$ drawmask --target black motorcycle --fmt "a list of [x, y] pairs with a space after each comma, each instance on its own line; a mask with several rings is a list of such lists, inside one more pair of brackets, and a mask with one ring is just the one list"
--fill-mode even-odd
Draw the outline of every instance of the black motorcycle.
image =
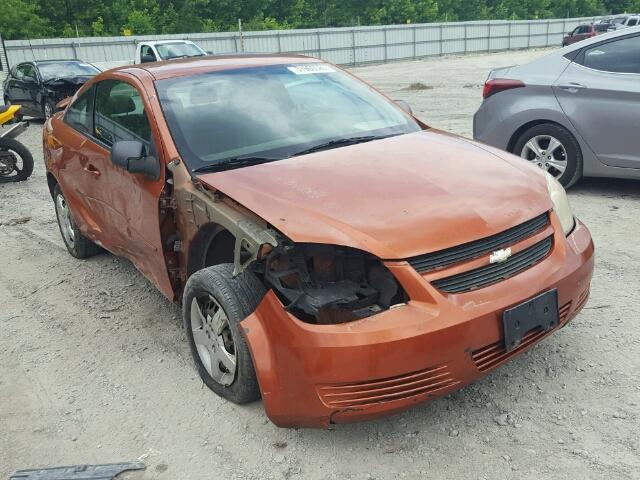
[[23, 144], [15, 139], [27, 129], [28, 122], [22, 121], [19, 113], [20, 105], [6, 105], [0, 107], [0, 124], [2, 127], [0, 130], [0, 183], [17, 182], [26, 180], [32, 174], [34, 165], [32, 154]]

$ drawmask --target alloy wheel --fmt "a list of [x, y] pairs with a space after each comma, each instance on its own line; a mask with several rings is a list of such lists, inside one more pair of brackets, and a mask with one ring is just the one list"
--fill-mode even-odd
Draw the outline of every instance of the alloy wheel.
[[235, 343], [231, 332], [227, 315], [217, 300], [211, 295], [205, 294], [193, 298], [191, 306], [190, 319], [193, 338], [199, 358], [207, 372], [217, 383], [228, 387], [235, 381], [237, 368]]
[[48, 120], [53, 114], [53, 107], [50, 102], [48, 102], [48, 101], [44, 103], [44, 112], [45, 120]]
[[539, 135], [531, 138], [524, 146], [521, 152], [521, 157], [535, 164], [540, 168], [548, 172], [556, 178], [560, 178], [566, 170], [568, 165], [567, 152], [563, 144], [556, 138], [550, 135]]
[[75, 233], [71, 216], [70, 211], [65, 199], [62, 195], [58, 195], [56, 199], [56, 211], [64, 241], [69, 247], [73, 248], [75, 241]]

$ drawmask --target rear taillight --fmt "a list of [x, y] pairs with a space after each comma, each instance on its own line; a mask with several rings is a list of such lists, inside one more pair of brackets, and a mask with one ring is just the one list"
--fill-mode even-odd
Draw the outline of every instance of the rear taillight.
[[484, 86], [483, 93], [483, 98], [486, 99], [495, 94], [501, 92], [512, 89], [525, 87], [524, 83], [518, 80], [506, 79], [493, 79], [487, 81]]

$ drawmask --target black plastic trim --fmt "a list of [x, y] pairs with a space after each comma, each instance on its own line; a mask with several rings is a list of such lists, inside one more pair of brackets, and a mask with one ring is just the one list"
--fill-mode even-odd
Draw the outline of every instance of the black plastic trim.
[[407, 260], [410, 265], [420, 273], [426, 272], [464, 261], [480, 257], [492, 251], [512, 245], [523, 239], [529, 237], [545, 228], [549, 223], [549, 217], [547, 211], [545, 213], [517, 226], [492, 236], [439, 251], [414, 257]]
[[551, 250], [554, 238], [550, 236], [545, 239], [526, 249], [515, 254], [505, 262], [501, 263], [490, 264], [473, 270], [435, 281], [432, 284], [437, 288], [448, 293], [461, 293], [485, 287], [504, 280], [517, 274], [533, 266], [547, 256]]

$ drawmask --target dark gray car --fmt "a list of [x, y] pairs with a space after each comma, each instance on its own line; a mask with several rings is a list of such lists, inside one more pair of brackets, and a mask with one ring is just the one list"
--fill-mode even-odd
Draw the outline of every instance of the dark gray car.
[[640, 27], [636, 27], [610, 33], [566, 47], [524, 66], [502, 68], [491, 72], [484, 89], [484, 101], [474, 118], [474, 139], [511, 152], [535, 163], [555, 176], [565, 186], [570, 186], [583, 176], [593, 176], [627, 178], [640, 178]]

